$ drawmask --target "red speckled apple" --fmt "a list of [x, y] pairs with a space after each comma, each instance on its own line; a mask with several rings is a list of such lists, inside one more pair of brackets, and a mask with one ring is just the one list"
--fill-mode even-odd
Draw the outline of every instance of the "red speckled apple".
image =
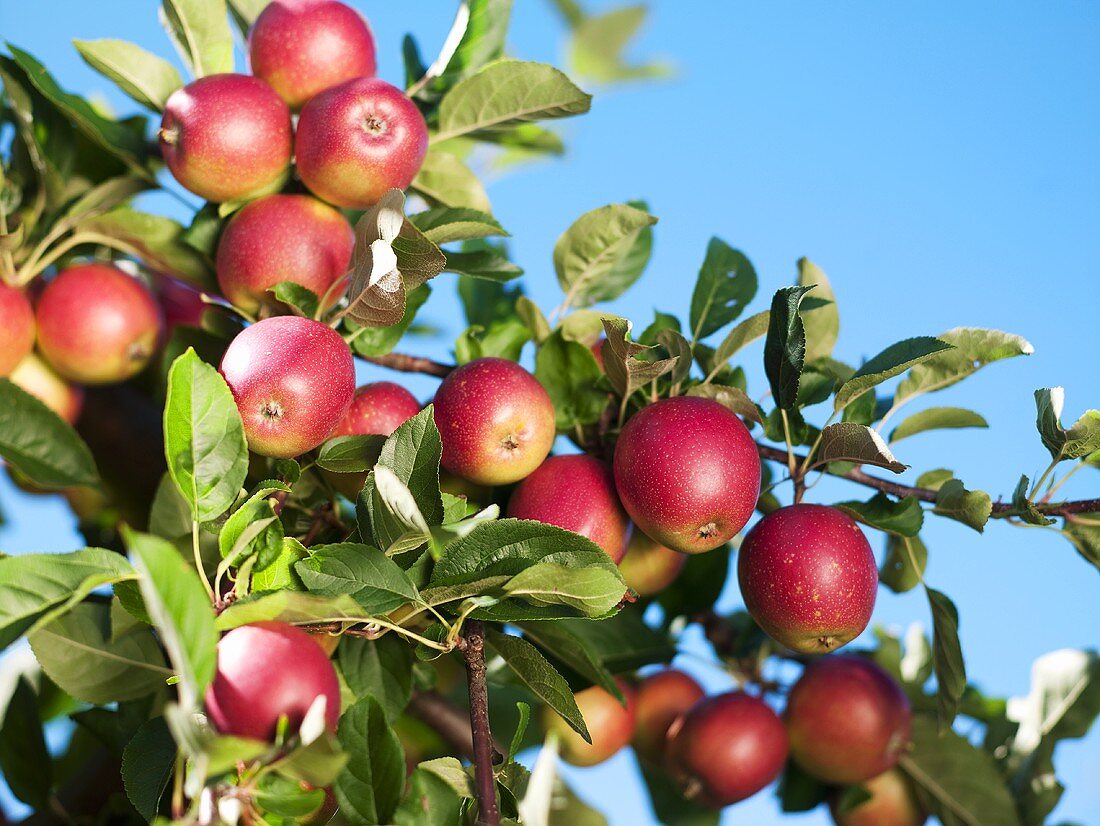
[[813, 504], [801, 504], [781, 508], [763, 517], [746, 536], [738, 554], [738, 578], [747, 610], [766, 633], [782, 644], [800, 653], [825, 653], [849, 642], [863, 631], [870, 620], [877, 592], [878, 573], [871, 547], [857, 524], [836, 508]]
[[375, 43], [367, 22], [355, 9], [335, 0], [272, 0], [256, 18], [248, 38], [249, 63], [253, 74], [266, 82], [295, 110], [318, 93], [342, 82], [355, 78], [374, 75], [376, 71]]
[[508, 504], [507, 515], [513, 518], [535, 520], [560, 527], [585, 536], [603, 549], [614, 562], [619, 562], [625, 553], [630, 524], [617, 496], [610, 468], [600, 459], [584, 454], [549, 457], [515, 489]]
[[498, 358], [482, 358], [464, 364], [450, 373], [437, 390], [434, 401], [434, 417], [441, 434], [443, 446], [442, 465], [450, 472], [482, 485], [501, 485], [519, 481], [535, 470], [547, 456], [556, 436], [554, 410], [550, 398], [538, 380], [517, 363]]
[[850, 784], [863, 782], [893, 767], [907, 744], [911, 733], [911, 714], [909, 701], [898, 683], [878, 665], [861, 656], [837, 654], [825, 657], [810, 664], [789, 693], [785, 716], [793, 758], [806, 772], [829, 783]]
[[280, 316], [266, 319], [249, 326], [230, 343], [221, 363], [221, 371], [232, 391], [243, 420], [249, 448], [262, 455], [281, 458], [293, 457], [319, 446], [342, 420], [351, 402], [355, 387], [354, 365], [349, 347], [332, 328], [319, 322], [294, 316]]
[[576, 693], [575, 698], [592, 740], [590, 745], [550, 708], [545, 709], [544, 721], [547, 731], [555, 731], [559, 737], [561, 757], [567, 762], [573, 765], [585, 767], [596, 765], [605, 761], [629, 744], [634, 726], [634, 700], [632, 687], [617, 679], [617, 683], [627, 702], [625, 707], [611, 694], [599, 686], [593, 686]]
[[705, 696], [704, 690], [694, 678], [682, 671], [668, 667], [644, 678], [635, 690], [635, 723], [632, 743], [636, 752], [642, 758], [658, 764], [662, 763], [665, 757], [669, 729], [678, 718], [686, 713]]
[[394, 382], [380, 381], [363, 385], [356, 390], [351, 404], [342, 421], [331, 435], [335, 436], [371, 434], [389, 436], [402, 424], [421, 411], [420, 401], [407, 390]]
[[32, 353], [26, 356], [9, 376], [10, 380], [28, 393], [36, 397], [60, 417], [71, 425], [77, 421], [83, 404], [83, 389], [67, 382], [59, 376], [44, 362]]
[[150, 292], [141, 281], [110, 265], [90, 263], [67, 268], [46, 285], [37, 301], [36, 312], [39, 350], [52, 367], [65, 378], [85, 384], [106, 384], [120, 382], [139, 372], [150, 360], [159, 345], [163, 330], [163, 321], [159, 306]]
[[628, 586], [640, 596], [652, 596], [662, 591], [674, 582], [686, 563], [688, 556], [668, 548], [656, 542], [635, 527], [623, 558], [619, 563], [620, 571]]
[[228, 223], [219, 241], [216, 257], [216, 271], [222, 293], [229, 301], [249, 314], [256, 314], [262, 305], [275, 306], [277, 302], [268, 290], [286, 280], [308, 288], [321, 299], [336, 280], [347, 273], [354, 243], [354, 233], [349, 223], [340, 212], [309, 195], [270, 195], [252, 202], [236, 213]]
[[330, 660], [308, 633], [286, 623], [269, 621], [239, 627], [226, 634], [217, 645], [217, 670], [205, 697], [206, 712], [216, 728], [224, 734], [270, 741], [274, 738], [279, 717], [287, 715], [290, 732], [296, 732], [309, 708], [320, 695], [326, 699], [325, 718], [330, 728], [335, 729], [340, 716], [340, 690], [336, 672]]
[[788, 739], [781, 720], [763, 700], [740, 692], [731, 692], [702, 700], [674, 722], [669, 732], [665, 766], [687, 797], [709, 807], [719, 808], [750, 797], [776, 779], [782, 770], [788, 755]]
[[425, 121], [416, 105], [399, 89], [377, 78], [358, 78], [328, 89], [313, 98], [302, 108], [295, 137], [295, 158], [300, 178], [314, 194], [340, 207], [364, 209], [376, 204], [390, 188], [406, 189], [420, 169], [427, 151], [428, 135]]
[[35, 338], [35, 323], [34, 314], [29, 301], [22, 291], [0, 281], [0, 377], [7, 377], [32, 350]]
[[892, 769], [861, 784], [872, 797], [847, 812], [839, 812], [839, 795], [834, 795], [830, 800], [830, 811], [836, 826], [923, 826], [928, 816], [919, 802], [909, 780], [898, 769]]
[[165, 322], [166, 329], [169, 333], [179, 326], [200, 327], [203, 315], [208, 305], [203, 301], [201, 291], [188, 283], [162, 273], [156, 273], [154, 278], [156, 291]]
[[701, 553], [721, 546], [743, 528], [753, 512], [759, 494], [761, 470], [757, 447], [743, 422], [727, 408], [712, 400], [694, 397], [678, 397], [653, 403], [632, 417], [621, 432], [614, 454], [614, 475], [622, 503], [637, 526], [656, 541], [672, 549], [686, 553]]
[[167, 100], [158, 136], [164, 160], [177, 181], [190, 191], [210, 201], [222, 202], [255, 197], [278, 190], [288, 177], [292, 152], [292, 128], [289, 108], [271, 87], [258, 78], [237, 74], [218, 74], [200, 78], [172, 93]]

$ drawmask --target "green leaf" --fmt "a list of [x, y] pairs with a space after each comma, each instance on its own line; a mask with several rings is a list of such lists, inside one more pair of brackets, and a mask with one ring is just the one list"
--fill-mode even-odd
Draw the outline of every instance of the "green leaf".
[[779, 409], [790, 410], [796, 401], [800, 374], [804, 364], [806, 342], [804, 324], [799, 311], [799, 307], [805, 295], [813, 286], [781, 288], [773, 297], [764, 354], [765, 369], [774, 399]]
[[763, 311], [743, 320], [732, 329], [714, 351], [713, 362], [716, 369], [719, 365], [725, 365], [738, 352], [744, 347], [765, 335], [768, 331], [770, 320], [770, 311]]
[[657, 336], [660, 345], [668, 352], [669, 356], [676, 360], [670, 373], [670, 380], [673, 385], [679, 385], [689, 377], [693, 359], [693, 352], [691, 343], [678, 331], [670, 329], [660, 330]]
[[441, 244], [499, 236], [509, 236], [492, 215], [474, 208], [441, 206], [409, 216], [409, 220], [430, 240], [437, 244]]
[[647, 6], [639, 4], [613, 8], [602, 14], [585, 16], [574, 29], [570, 38], [568, 54], [571, 68], [577, 74], [601, 83], [610, 83], [634, 79], [665, 77], [673, 71], [670, 65], [660, 61], [651, 61], [639, 64], [626, 62], [623, 53], [645, 21], [648, 10]]
[[234, 602], [216, 618], [216, 628], [220, 631], [226, 631], [243, 625], [272, 620], [278, 620], [289, 623], [304, 623], [343, 618], [354, 618], [362, 616], [362, 611], [358, 603], [345, 594], [329, 597], [313, 594], [282, 590], [264, 594], [254, 594], [245, 599]]
[[1037, 413], [1036, 425], [1042, 440], [1056, 462], [1086, 457], [1100, 450], [1100, 411], [1088, 410], [1067, 430], [1060, 424], [1064, 402], [1064, 389], [1060, 387], [1035, 390]]
[[60, 489], [65, 487], [97, 484], [99, 477], [91, 451], [75, 431], [36, 397], [26, 392], [6, 378], [0, 378], [0, 455], [36, 484], [46, 488]]
[[[550, 623], [524, 622], [520, 626], [528, 638], [557, 658], [573, 667], [574, 658], [567, 650], [571, 648], [588, 651], [588, 657], [599, 663], [608, 673], [619, 674], [629, 672], [650, 664], [671, 662], [676, 653], [676, 647], [668, 635], [652, 628], [644, 622], [642, 611], [629, 606], [608, 619], [564, 618]], [[583, 675], [588, 676], [588, 672], [577, 669]]]
[[[587, 306], [619, 297], [637, 280], [648, 260], [648, 248], [651, 241], [643, 238], [642, 232], [657, 222], [657, 218], [643, 210], [627, 204], [612, 204], [587, 212], [576, 220], [559, 238], [554, 247], [553, 259], [559, 285], [565, 294], [566, 306]], [[635, 248], [640, 244], [646, 255], [635, 254]], [[629, 258], [631, 266], [622, 266]]]
[[121, 773], [127, 797], [144, 819], [152, 823], [157, 815], [160, 801], [172, 775], [177, 754], [177, 748], [164, 717], [157, 717], [143, 723], [123, 750]]
[[340, 721], [338, 736], [342, 746], [349, 756], [348, 763], [337, 779], [333, 787], [341, 812], [354, 826], [391, 823], [405, 784], [405, 764], [402, 746], [386, 717], [384, 709], [373, 697], [367, 695], [346, 711]]
[[287, 305], [298, 315], [308, 318], [316, 317], [320, 301], [316, 293], [301, 285], [291, 281], [283, 281], [268, 290], [280, 302]]
[[922, 336], [903, 340], [891, 345], [861, 366], [850, 379], [844, 382], [838, 390], [834, 402], [834, 410], [839, 411], [876, 386], [914, 366], [922, 363], [945, 351], [953, 349], [953, 345], [934, 337]]
[[91, 216], [80, 221], [75, 228], [77, 232], [96, 238], [101, 238], [114, 247], [137, 257], [151, 267], [179, 277], [201, 287], [216, 287], [212, 268], [206, 257], [187, 244], [184, 238], [184, 229], [179, 223], [166, 217], [138, 211], [126, 206], [120, 206], [102, 214]]
[[294, 568], [295, 564], [308, 556], [308, 551], [297, 539], [284, 537], [281, 547], [273, 561], [261, 571], [253, 570], [250, 585], [251, 591], [256, 592], [289, 590], [290, 591], [304, 591], [305, 587]]
[[174, 362], [168, 376], [168, 390], [164, 415], [165, 449], [170, 475], [191, 507], [194, 521], [205, 522], [220, 516], [237, 498], [248, 470], [248, 454], [242, 421], [231, 391], [225, 381], [215, 368], [202, 362], [191, 348]]
[[[703, 339], [740, 316], [757, 291], [758, 281], [755, 270], [744, 254], [733, 248], [717, 237], [712, 237], [708, 244], [705, 258], [700, 270], [692, 296], [689, 321], [693, 340]], [[793, 306], [792, 313], [797, 311], [797, 300]], [[798, 296], [799, 301], [805, 289]]]
[[[512, 0], [465, 0], [462, 5], [466, 13], [464, 26], [462, 13], [458, 15], [446, 42], [451, 43], [451, 37], [458, 37], [453, 50], [438, 77], [432, 79], [428, 88], [434, 94], [445, 92], [461, 80], [473, 74], [487, 64], [500, 58], [504, 53], [505, 41], [511, 13]], [[454, 31], [462, 24], [461, 32]]]
[[455, 85], [440, 102], [437, 133], [432, 138], [436, 143], [465, 134], [475, 134], [530, 121], [564, 117], [588, 112], [592, 97], [581, 91], [559, 70], [544, 64], [511, 60], [501, 60], [488, 65]]
[[792, 761], [788, 761], [775, 792], [783, 812], [788, 813], [811, 811], [828, 800], [830, 788], [827, 784], [809, 775]]
[[600, 659], [600, 653], [580, 636], [571, 632], [559, 621], [550, 623], [542, 622], [525, 623], [521, 626], [527, 639], [537, 645], [557, 660], [589, 682], [598, 685], [621, 701], [624, 697], [611, 672]]
[[294, 822], [299, 822], [319, 809], [324, 802], [326, 794], [323, 788], [304, 788], [298, 780], [271, 773], [259, 777], [255, 793], [255, 801], [260, 810], [266, 815], [275, 815], [290, 819]]
[[1029, 524], [1042, 526], [1053, 524], [1055, 520], [1040, 513], [1028, 496], [1030, 481], [1028, 475], [1022, 475], [1012, 494], [1012, 506], [1023, 521]]
[[1068, 459], [1077, 459], [1086, 457], [1100, 450], [1100, 411], [1092, 409], [1085, 412], [1066, 432], [1066, 442], [1062, 450], [1062, 457]]
[[879, 530], [905, 537], [915, 537], [921, 529], [923, 522], [923, 510], [918, 500], [911, 496], [896, 501], [880, 492], [866, 502], [849, 501], [838, 503], [834, 506], [861, 522]]
[[[421, 763], [412, 773], [409, 778], [407, 791], [394, 815], [394, 823], [398, 826], [451, 826], [460, 822], [464, 797], [446, 780], [426, 766], [439, 761], [431, 761], [427, 763]], [[460, 767], [456, 771], [463, 777], [467, 777]], [[454, 760], [454, 758], [439, 758], [439, 760]]]
[[762, 411], [743, 390], [732, 386], [705, 384], [689, 388], [685, 395], [689, 396], [707, 398], [718, 402], [738, 415], [750, 420], [762, 423], [764, 418]]
[[869, 427], [849, 422], [841, 422], [825, 427], [821, 432], [821, 443], [815, 455], [814, 465], [835, 461], [848, 461], [860, 464], [869, 464], [888, 469], [896, 473], [902, 472], [908, 467], [896, 459], [880, 435]]
[[961, 381], [986, 365], [995, 361], [1021, 355], [1029, 355], [1035, 351], [1031, 344], [1019, 336], [995, 330], [959, 327], [946, 332], [937, 338], [954, 346], [954, 350], [947, 350], [924, 362], [913, 367], [906, 378], [898, 385], [893, 398], [896, 405], [917, 395], [939, 390]]
[[888, 440], [894, 442], [929, 430], [959, 428], [987, 428], [988, 424], [984, 417], [977, 413], [968, 409], [951, 407], [934, 407], [909, 416], [890, 433]]
[[909, 536], [892, 534], [887, 537], [887, 552], [879, 573], [880, 582], [896, 593], [905, 593], [921, 582], [927, 563], [928, 550], [919, 536]]
[[361, 473], [369, 471], [377, 462], [387, 437], [372, 434], [371, 435], [341, 436], [330, 438], [320, 448], [316, 464], [326, 470], [337, 473]]
[[514, 598], [520, 598], [537, 606], [547, 605], [551, 606], [562, 605], [569, 606], [583, 616], [597, 617], [605, 615], [622, 602], [628, 588], [617, 569], [606, 567], [571, 568], [553, 563], [543, 562], [529, 567], [501, 586], [504, 592]]
[[345, 321], [346, 325], [354, 337], [350, 343], [355, 353], [369, 357], [379, 356], [391, 352], [410, 327], [420, 309], [430, 296], [431, 290], [426, 283], [407, 292], [405, 306], [400, 320], [388, 327], [360, 327], [353, 322]]
[[[491, 213], [490, 201], [480, 180], [458, 156], [435, 147], [430, 147], [423, 163], [410, 188], [431, 205], [443, 208], [464, 208], [483, 214]], [[432, 238], [438, 245], [459, 238], [443, 239]], [[507, 234], [501, 231], [487, 233], [491, 235]]]
[[956, 479], [950, 479], [942, 484], [938, 490], [934, 512], [961, 522], [981, 533], [992, 511], [991, 497], [983, 491], [968, 491], [962, 482]]
[[308, 744], [295, 749], [280, 765], [280, 774], [318, 788], [330, 786], [342, 772], [348, 761], [348, 756], [341, 748], [336, 736], [326, 730], [322, 736]]
[[219, 550], [223, 560], [234, 560], [228, 564], [239, 567], [243, 561], [254, 554], [260, 555], [254, 570], [263, 570], [279, 556], [283, 546], [284, 533], [282, 524], [277, 517], [272, 506], [271, 495], [277, 491], [289, 493], [290, 488], [279, 482], [270, 481], [262, 483], [259, 489], [228, 518], [219, 533]]
[[234, 66], [232, 33], [228, 21], [228, 12], [225, 0], [162, 0], [163, 23], [181, 55], [196, 77], [233, 72]]
[[429, 404], [425, 409], [402, 424], [386, 441], [380, 454], [378, 463], [394, 471], [399, 480], [407, 485], [425, 519], [432, 525], [441, 524], [443, 516], [442, 501], [439, 488], [439, 465], [442, 454], [442, 441], [434, 420], [434, 408]]
[[[1082, 557], [1098, 568], [1100, 568], [1100, 527], [1093, 525], [1071, 520], [1067, 518], [1064, 522], [1063, 534], [1068, 538]], [[1100, 514], [1082, 514], [1082, 516], [1094, 520], [1100, 520]]]
[[391, 634], [375, 640], [348, 637], [342, 640], [337, 652], [340, 671], [352, 692], [358, 697], [369, 695], [377, 699], [385, 711], [387, 721], [392, 723], [402, 714], [411, 697], [413, 657], [412, 648], [398, 637]]
[[831, 356], [839, 335], [839, 314], [831, 284], [823, 270], [807, 258], [803, 257], [798, 262], [798, 286], [816, 286], [815, 297], [829, 302], [803, 317], [807, 341], [805, 360], [810, 361]]
[[53, 778], [53, 766], [40, 720], [39, 704], [34, 690], [25, 676], [19, 676], [16, 680], [0, 729], [0, 769], [12, 794], [22, 802], [36, 809], [46, 809], [49, 803]]
[[598, 389], [596, 385], [603, 373], [590, 348], [578, 342], [566, 340], [560, 331], [556, 331], [543, 341], [536, 355], [535, 375], [550, 396], [553, 406], [557, 428], [565, 431], [576, 426], [595, 423], [608, 405], [608, 393]]
[[523, 274], [523, 269], [511, 261], [501, 252], [495, 249], [483, 249], [466, 252], [446, 252], [445, 270], [469, 277], [504, 283], [513, 280]]
[[271, 0], [228, 0], [230, 11], [240, 28], [243, 36], [247, 36], [249, 30], [259, 15]]
[[167, 98], [184, 84], [180, 75], [170, 63], [135, 44], [122, 40], [103, 39], [89, 41], [73, 40], [74, 44], [83, 59], [94, 69], [112, 80], [129, 96], [140, 104], [158, 112], [163, 111]]
[[638, 355], [652, 349], [628, 340], [631, 322], [617, 318], [604, 318], [603, 323], [606, 339], [601, 346], [604, 370], [612, 386], [622, 398], [627, 398], [639, 388], [653, 381], [674, 369], [677, 359], [672, 358], [649, 361], [638, 358]]
[[942, 592], [925, 587], [933, 618], [933, 662], [938, 688], [937, 699], [939, 723], [942, 730], [949, 729], [957, 713], [962, 695], [966, 688], [966, 671], [958, 635], [958, 612], [953, 602]]
[[418, 599], [417, 591], [403, 570], [392, 560], [379, 550], [366, 545], [351, 543], [330, 544], [311, 547], [311, 557], [296, 564], [295, 569], [310, 592], [323, 596], [349, 595], [357, 602], [365, 614], [381, 616]]
[[664, 610], [666, 618], [692, 616], [712, 608], [717, 601], [728, 576], [730, 560], [730, 549], [727, 545], [704, 554], [690, 555], [675, 582], [658, 595], [657, 599]]

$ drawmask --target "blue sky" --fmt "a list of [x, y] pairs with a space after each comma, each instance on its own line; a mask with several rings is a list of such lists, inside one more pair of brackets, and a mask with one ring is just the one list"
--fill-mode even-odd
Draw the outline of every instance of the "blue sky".
[[[1032, 357], [996, 364], [933, 401], [980, 410], [992, 424], [989, 431], [921, 435], [899, 446], [899, 459], [914, 466], [904, 479], [935, 467], [950, 467], [970, 486], [1008, 495], [1021, 472], [1035, 478], [1047, 461], [1034, 430], [1033, 389], [1064, 384], [1068, 419], [1100, 403], [1095, 324], [1100, 233], [1100, 99], [1094, 86], [1100, 74], [1100, 6], [1088, 3], [952, 3], [658, 2], [637, 51], [674, 60], [678, 75], [663, 83], [596, 91], [591, 115], [563, 124], [568, 156], [492, 181], [489, 191], [497, 218], [512, 231], [515, 259], [527, 269], [527, 291], [547, 309], [560, 302], [551, 262], [552, 243], [580, 213], [609, 202], [645, 197], [659, 218], [653, 262], [633, 293], [613, 308], [644, 325], [656, 307], [684, 315], [708, 236], [716, 233], [751, 257], [761, 278], [760, 310], [772, 291], [794, 279], [796, 259], [806, 254], [827, 271], [837, 294], [843, 323], [837, 356], [855, 363], [899, 339], [965, 325], [994, 327], [1025, 335], [1037, 349]], [[1025, 694], [1032, 659], [1052, 649], [1097, 645], [1100, 583], [1065, 541], [1050, 533], [993, 524], [982, 537], [960, 525], [933, 518], [924, 535], [932, 556], [926, 579], [956, 600], [970, 679], [994, 693]], [[52, 2], [0, 6], [0, 32], [44, 61], [68, 88], [101, 96], [128, 113], [132, 105], [80, 62], [69, 38], [128, 38], [170, 56], [151, 1]], [[375, 28], [382, 76], [400, 80], [400, 37], [412, 30], [430, 56], [449, 27], [451, 4], [437, 0], [358, 4]], [[21, 496], [0, 480], [0, 496], [11, 523], [0, 531], [0, 547], [9, 552], [70, 550], [79, 542], [61, 503]], [[1100, 822], [1100, 735], [1061, 745], [1056, 760], [1068, 790], [1052, 821]], [[628, 755], [594, 770], [569, 772], [578, 791], [596, 801], [614, 790], [613, 824], [647, 823], [648, 811]], [[548, 2], [524, 0], [516, 12], [510, 49], [525, 58], [561, 63], [564, 31]], [[451, 276], [443, 275], [422, 317], [445, 328], [446, 337], [418, 343], [425, 353], [443, 357], [459, 330]], [[929, 624], [923, 595], [881, 592], [873, 622], [902, 629], [913, 619]], [[725, 812], [723, 822], [761, 824], [781, 821], [767, 791]], [[831, 480], [813, 489], [812, 498], [825, 502], [860, 496], [863, 490]], [[1066, 487], [1069, 494], [1096, 495], [1098, 474], [1082, 472]], [[725, 678], [693, 658], [683, 664], [718, 690]], [[758, 346], [750, 352], [750, 386], [763, 388]], [[408, 385], [423, 397], [431, 393], [431, 381], [413, 378]], [[827, 823], [821, 811], [782, 822]], [[178, 204], [161, 197], [151, 207], [178, 214]], [[736, 608], [740, 599], [732, 586], [722, 606]]]

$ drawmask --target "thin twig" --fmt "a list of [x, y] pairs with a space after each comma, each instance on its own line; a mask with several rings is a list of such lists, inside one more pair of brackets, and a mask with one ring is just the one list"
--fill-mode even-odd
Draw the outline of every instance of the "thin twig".
[[497, 800], [493, 767], [493, 744], [489, 721], [485, 658], [484, 653], [484, 628], [480, 620], [469, 620], [466, 626], [464, 651], [466, 662], [476, 783], [479, 805], [478, 826], [500, 826], [500, 817]]
[[455, 365], [444, 364], [427, 358], [392, 352], [381, 356], [367, 356], [357, 355], [365, 361], [400, 372], [422, 373], [443, 378], [455, 369]]
[[[412, 694], [408, 708], [408, 713], [426, 724], [435, 731], [463, 758], [473, 761], [474, 757], [473, 737], [470, 718], [467, 712], [436, 691], [417, 691]], [[493, 747], [496, 752], [502, 753], [500, 745], [494, 742]]]

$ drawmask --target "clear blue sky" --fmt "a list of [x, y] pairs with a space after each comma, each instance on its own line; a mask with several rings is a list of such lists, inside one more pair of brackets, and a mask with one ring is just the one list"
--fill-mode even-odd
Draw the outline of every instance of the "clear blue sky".
[[[609, 202], [643, 197], [660, 218], [654, 257], [645, 278], [615, 310], [645, 324], [655, 306], [684, 315], [707, 237], [716, 233], [751, 256], [766, 294], [793, 279], [797, 257], [807, 255], [827, 270], [837, 293], [843, 322], [837, 356], [855, 363], [900, 338], [966, 325], [996, 327], [1028, 336], [1036, 355], [995, 365], [934, 401], [980, 410], [992, 423], [989, 432], [921, 435], [899, 446], [899, 458], [920, 470], [950, 466], [970, 487], [1008, 494], [1022, 471], [1034, 478], [1047, 461], [1033, 427], [1032, 390], [1061, 384], [1067, 388], [1067, 418], [1100, 404], [1095, 322], [1100, 234], [1100, 50], [1100, 6], [1090, 3], [952, 3], [658, 2], [638, 51], [672, 58], [679, 72], [671, 82], [597, 92], [591, 115], [565, 124], [568, 157], [493, 181], [489, 191], [497, 218], [512, 231], [515, 257], [527, 270], [527, 290], [546, 308], [560, 301], [549, 256], [556, 237], [583, 211]], [[1033, 658], [1055, 648], [1096, 646], [1100, 621], [1100, 580], [1058, 536], [994, 523], [982, 537], [960, 525], [930, 518], [928, 581], [956, 599], [970, 678], [993, 693], [1024, 694]], [[42, 59], [69, 89], [99, 93], [125, 112], [130, 104], [80, 62], [68, 38], [119, 37], [171, 55], [151, 2], [113, 0], [105, 4], [55, 0], [0, 6], [0, 32]], [[412, 30], [429, 57], [443, 40], [452, 6], [439, 0], [357, 4], [373, 20], [383, 77], [400, 81], [400, 36]], [[70, 550], [79, 542], [60, 503], [18, 495], [0, 480], [0, 496], [11, 523], [0, 531], [0, 547], [9, 552]], [[1069, 788], [1052, 821], [1100, 822], [1100, 734], [1060, 746], [1056, 761]], [[649, 810], [627, 754], [599, 768], [568, 772], [577, 789], [592, 799], [614, 797], [613, 824], [647, 823]], [[564, 30], [547, 2], [518, 2], [510, 47], [517, 56], [560, 63]], [[446, 328], [447, 337], [423, 344], [424, 352], [443, 357], [458, 331], [458, 312], [446, 274], [422, 317]], [[912, 619], [928, 624], [926, 603], [918, 591], [900, 598], [882, 590], [873, 621], [902, 630]], [[767, 792], [726, 811], [723, 823], [780, 823], [773, 797]], [[833, 481], [813, 489], [819, 502], [861, 496], [862, 490]], [[1098, 473], [1080, 473], [1068, 487], [1069, 493], [1097, 495]], [[720, 690], [723, 677], [690, 659], [684, 665]], [[829, 819], [820, 811], [781, 822], [820, 824]], [[734, 586], [722, 601], [728, 609], [740, 603]], [[409, 386], [427, 396], [432, 384], [414, 379]], [[750, 382], [763, 387], [759, 368], [751, 369]], [[179, 207], [162, 198], [154, 206], [169, 211]]]

